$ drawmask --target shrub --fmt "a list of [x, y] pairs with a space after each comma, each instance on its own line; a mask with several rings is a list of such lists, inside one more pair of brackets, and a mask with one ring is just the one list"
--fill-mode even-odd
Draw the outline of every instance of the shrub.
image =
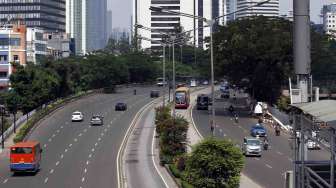
[[192, 152], [187, 160], [185, 173], [184, 179], [192, 185], [196, 187], [219, 188], [230, 188], [239, 187], [240, 173], [243, 167], [244, 162], [242, 153], [232, 142], [225, 140], [220, 140], [213, 138], [208, 138], [203, 141], [194, 147]]

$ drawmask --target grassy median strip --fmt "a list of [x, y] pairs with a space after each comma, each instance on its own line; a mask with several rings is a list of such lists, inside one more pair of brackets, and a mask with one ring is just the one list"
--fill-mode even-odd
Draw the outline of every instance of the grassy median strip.
[[239, 187], [240, 173], [244, 165], [244, 158], [240, 149], [235, 146], [233, 142], [225, 139], [217, 139], [213, 137], [207, 138], [193, 147], [191, 153], [187, 153], [186, 147], [187, 141], [188, 122], [183, 117], [177, 116], [175, 120], [171, 117], [170, 107], [160, 107], [156, 109], [156, 115], [155, 120], [157, 133], [159, 137], [160, 159], [160, 163], [166, 167], [168, 171], [174, 178], [179, 187], [186, 188], [206, 187], [217, 188], [232, 188]]
[[16, 135], [13, 140], [14, 142], [15, 143], [23, 141], [27, 135], [36, 124], [41, 120], [52, 112], [61, 107], [65, 104], [72, 101], [72, 100], [77, 99], [86, 95], [93, 93], [93, 91], [88, 91], [90, 92], [80, 92], [76, 94], [71, 96], [64, 99], [60, 99], [50, 104], [45, 107], [40, 109], [28, 119], [24, 125], [22, 125], [22, 127]]

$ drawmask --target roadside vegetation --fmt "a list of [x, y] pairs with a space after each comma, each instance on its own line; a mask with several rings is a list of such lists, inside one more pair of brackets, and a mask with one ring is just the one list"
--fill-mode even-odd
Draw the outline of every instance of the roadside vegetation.
[[[271, 19], [261, 16], [251, 17], [230, 22], [225, 26], [219, 26], [218, 31], [214, 36], [214, 47], [216, 74], [219, 78], [227, 75], [234, 83], [238, 83], [244, 78], [249, 80], [248, 87], [250, 93], [258, 100], [276, 103], [281, 93], [283, 86], [288, 87], [288, 77], [294, 76], [293, 55], [293, 23], [287, 20], [280, 18], [273, 18]], [[314, 83], [318, 83], [321, 88], [326, 87], [330, 90], [336, 90], [336, 41], [327, 35], [319, 32], [312, 26], [311, 37], [312, 40], [311, 45], [312, 73], [314, 77]]]
[[244, 164], [244, 158], [239, 148], [236, 147], [231, 141], [225, 140], [221, 140], [213, 138], [209, 138], [204, 140], [193, 148], [191, 153], [187, 154], [187, 139], [188, 123], [183, 117], [176, 117], [175, 124], [171, 115], [170, 107], [160, 107], [156, 109], [156, 116], [155, 120], [157, 133], [159, 137], [160, 155], [160, 159], [161, 165], [165, 165], [170, 171], [176, 179], [180, 186], [184, 188], [194, 188], [198, 187], [215, 188], [230, 188], [239, 187], [240, 177], [240, 173]]

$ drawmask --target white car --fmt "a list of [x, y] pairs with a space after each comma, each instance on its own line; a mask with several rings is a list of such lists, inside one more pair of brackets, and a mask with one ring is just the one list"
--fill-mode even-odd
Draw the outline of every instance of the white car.
[[81, 112], [77, 111], [73, 112], [72, 116], [72, 120], [73, 122], [78, 121], [83, 121], [83, 114]]
[[307, 141], [307, 149], [312, 150], [316, 150], [314, 149], [319, 150], [320, 149], [320, 145], [316, 142], [310, 139]]

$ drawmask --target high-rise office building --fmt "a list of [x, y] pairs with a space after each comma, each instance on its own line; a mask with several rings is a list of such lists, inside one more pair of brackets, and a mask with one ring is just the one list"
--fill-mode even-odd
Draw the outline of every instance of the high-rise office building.
[[100, 49], [105, 47], [107, 41], [106, 36], [106, 26], [107, 4], [107, 0], [67, 0], [67, 10], [66, 19], [67, 21], [66, 30], [75, 41], [76, 54], [85, 54], [92, 51]]
[[327, 5], [323, 6], [322, 11], [323, 21], [323, 25], [324, 31], [328, 34], [332, 34], [330, 35], [336, 36], [336, 3], [333, 3], [335, 4]]
[[[269, 17], [279, 17], [279, 0], [272, 0], [260, 6], [251, 8], [250, 9], [239, 12], [236, 14], [236, 18], [238, 19], [251, 16], [259, 16], [261, 15]], [[238, 10], [249, 7], [255, 5], [264, 0], [237, 0], [237, 10]]]
[[0, 0], [0, 23], [1, 25], [5, 24], [9, 22], [15, 22], [19, 20], [28, 27], [40, 28], [46, 31], [55, 32], [65, 32], [65, 0], [42, 0], [44, 1], [38, 0]]
[[113, 26], [112, 21], [113, 13], [112, 15], [112, 10], [108, 10], [107, 13], [107, 18], [106, 22], [107, 21], [106, 25], [107, 29], [106, 27], [107, 37], [106, 35], [107, 42], [110, 37], [111, 37], [112, 33]]

